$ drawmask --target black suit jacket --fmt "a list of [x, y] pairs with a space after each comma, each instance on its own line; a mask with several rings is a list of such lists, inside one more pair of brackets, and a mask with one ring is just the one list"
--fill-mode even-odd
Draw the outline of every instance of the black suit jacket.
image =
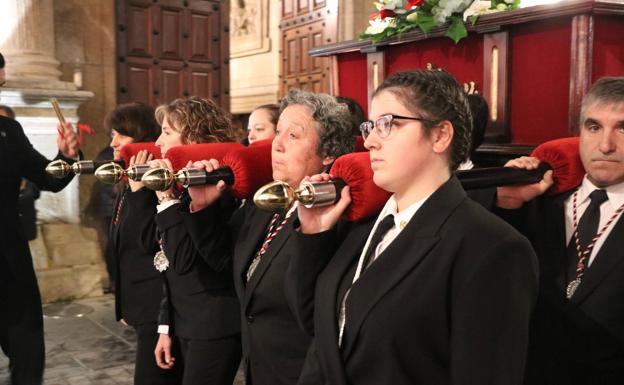
[[[123, 187], [114, 203], [109, 235], [116, 258], [115, 305], [117, 320], [122, 318], [131, 325], [135, 326], [146, 323], [156, 323], [158, 316], [162, 291], [163, 280], [160, 274], [153, 265], [153, 257], [159, 249], [156, 239], [153, 235], [156, 227], [154, 217], [156, 210], [157, 199], [153, 191], [144, 188], [136, 192], [132, 192], [129, 188]], [[151, 238], [150, 242], [145, 242], [145, 238]], [[118, 215], [118, 223], [114, 221]]]
[[[44, 156], [35, 150], [25, 135], [22, 128], [18, 122], [12, 119], [0, 116], [0, 169], [0, 268], [7, 268], [17, 280], [36, 286], [36, 279], [34, 275], [32, 260], [27, 241], [19, 231], [18, 205], [19, 189], [22, 178], [26, 178], [41, 190], [57, 192], [63, 189], [73, 179], [73, 174], [61, 179], [54, 178], [46, 172], [45, 168], [50, 161]], [[72, 164], [74, 160], [66, 158], [59, 152], [55, 159], [62, 159]]]
[[[310, 303], [310, 299], [303, 299], [298, 295], [313, 294], [313, 291], [299, 292], [289, 291], [288, 272], [292, 268], [289, 256], [282, 252], [291, 239], [292, 227], [287, 224], [272, 241], [249, 282], [246, 282], [246, 275], [249, 265], [265, 239], [273, 214], [259, 209], [248, 199], [243, 206], [232, 217], [228, 226], [234, 246], [234, 282], [240, 302], [242, 318], [242, 335], [243, 351], [247, 369], [247, 380], [254, 385], [278, 385], [295, 384], [299, 377], [311, 339], [311, 318], [307, 326], [296, 319], [286, 297], [299, 298], [302, 302]], [[318, 273], [324, 262], [310, 266], [307, 285], [313, 288]], [[289, 219], [289, 223], [296, 222], [296, 211]]]
[[374, 223], [374, 219], [355, 224], [337, 250], [330, 249], [332, 242], [325, 242], [329, 232], [312, 235], [296, 234], [292, 256], [303, 264], [329, 253], [334, 255], [317, 281], [314, 314], [315, 337], [300, 384], [362, 385], [385, 384], [401, 385], [430, 384], [502, 385], [522, 383], [528, 336], [529, 317], [537, 295], [537, 261], [528, 241], [509, 226], [467, 197], [454, 176], [428, 199], [398, 236], [352, 286], [346, 304], [346, 325], [341, 349], [338, 345], [337, 313], [344, 293], [351, 284], [360, 255]]
[[219, 339], [240, 333], [240, 323], [239, 306], [234, 289], [232, 277], [232, 259], [230, 243], [227, 233], [215, 231], [215, 227], [223, 227], [235, 208], [235, 200], [230, 196], [224, 196], [215, 204], [196, 213], [189, 213], [189, 200], [185, 198], [181, 204], [175, 204], [156, 215], [156, 224], [163, 243], [163, 249], [169, 260], [170, 266], [165, 272], [171, 324], [175, 335], [187, 339]]
[[539, 296], [531, 329], [530, 350], [526, 384], [624, 384], [624, 288], [624, 221], [621, 217], [611, 231], [585, 275], [577, 291], [569, 301], [565, 297], [566, 284], [570, 279], [567, 275], [567, 262], [564, 208], [564, 202], [574, 191], [554, 197], [542, 197], [518, 210], [505, 210], [497, 209], [497, 213], [514, 225], [529, 237], [538, 255], [541, 271]]

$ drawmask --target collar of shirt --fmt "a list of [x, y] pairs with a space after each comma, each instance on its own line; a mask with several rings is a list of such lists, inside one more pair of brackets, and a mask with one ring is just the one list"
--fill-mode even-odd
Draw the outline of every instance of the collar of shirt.
[[381, 220], [390, 214], [394, 215], [394, 220], [395, 226], [387, 232], [380, 243], [376, 246], [376, 250], [373, 256], [372, 261], [376, 260], [379, 255], [398, 235], [406, 226], [415, 214], [429, 197], [430, 195], [412, 204], [400, 212], [398, 212], [398, 207], [395, 195], [392, 195], [385, 205], [377, 219], [369, 235], [364, 248], [361, 252], [355, 276], [353, 282], [357, 280], [361, 274], [364, 257], [370, 245], [371, 239]]
[[398, 205], [396, 200], [395, 195], [392, 195], [387, 202], [378, 217], [374, 227], [369, 238], [371, 237], [380, 222], [388, 215], [394, 215], [395, 227], [391, 230], [397, 229], [402, 230], [407, 224], [426, 200], [430, 197], [428, 196], [412, 204], [402, 211], [398, 213]]
[[470, 170], [474, 168], [474, 165], [470, 158], [468, 159], [459, 165], [457, 170], [459, 171], [464, 170]]
[[[624, 202], [624, 182], [604, 188], [609, 199], [602, 205], [600, 210], [601, 214], [599, 226], [599, 230], [603, 227], [615, 212]], [[588, 206], [590, 202], [589, 194], [596, 189], [600, 189], [585, 176], [581, 185], [578, 190], [577, 203], [577, 221], [581, 218]], [[568, 245], [572, 238], [575, 229], [573, 221], [573, 194], [564, 201], [565, 213], [565, 217], [566, 245]], [[614, 221], [605, 231], [603, 235], [597, 240], [588, 260], [588, 267], [592, 264], [602, 245], [609, 236], [612, 229], [618, 221]]]
[[[620, 183], [603, 188], [607, 192], [608, 200], [606, 203], [610, 205], [613, 211], [621, 206], [624, 202], [624, 182]], [[589, 204], [589, 195], [595, 190], [601, 188], [596, 186], [588, 179], [586, 174], [578, 191], [577, 202], [578, 206], [579, 205]]]

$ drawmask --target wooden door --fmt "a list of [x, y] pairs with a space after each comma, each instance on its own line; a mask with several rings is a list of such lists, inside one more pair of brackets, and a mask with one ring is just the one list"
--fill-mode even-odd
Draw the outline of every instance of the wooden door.
[[338, 5], [338, 0], [282, 0], [282, 7], [280, 27], [281, 31], [280, 48], [280, 97], [284, 96], [290, 88], [300, 88], [315, 92], [329, 92], [330, 58], [311, 57], [307, 52], [312, 48], [337, 41]]
[[117, 95], [119, 103], [137, 101], [155, 106], [169, 102], [176, 98], [193, 95], [211, 98], [225, 110], [229, 112], [229, 1], [193, 0], [117, 0]]

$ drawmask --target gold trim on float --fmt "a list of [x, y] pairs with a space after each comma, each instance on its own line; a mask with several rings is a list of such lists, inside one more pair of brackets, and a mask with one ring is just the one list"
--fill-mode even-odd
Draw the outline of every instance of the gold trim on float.
[[491, 120], [496, 123], [498, 114], [498, 90], [499, 68], [499, 50], [497, 46], [492, 46], [491, 65], [490, 102], [490, 110]]

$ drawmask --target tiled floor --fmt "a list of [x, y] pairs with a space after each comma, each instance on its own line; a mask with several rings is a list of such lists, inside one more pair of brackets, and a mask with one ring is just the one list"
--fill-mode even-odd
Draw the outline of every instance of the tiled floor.
[[[116, 322], [114, 316], [114, 303], [111, 296], [81, 300], [62, 306], [55, 304], [43, 309], [45, 314], [59, 315], [59, 317], [45, 316], [46, 356], [46, 369], [44, 377], [44, 385], [110, 385], [115, 384], [132, 385], [135, 347], [135, 336], [133, 330]], [[0, 353], [0, 385], [8, 384], [8, 360]], [[243, 385], [242, 377], [239, 369], [234, 385]], [[84, 313], [81, 317], [71, 316], [67, 313]]]

